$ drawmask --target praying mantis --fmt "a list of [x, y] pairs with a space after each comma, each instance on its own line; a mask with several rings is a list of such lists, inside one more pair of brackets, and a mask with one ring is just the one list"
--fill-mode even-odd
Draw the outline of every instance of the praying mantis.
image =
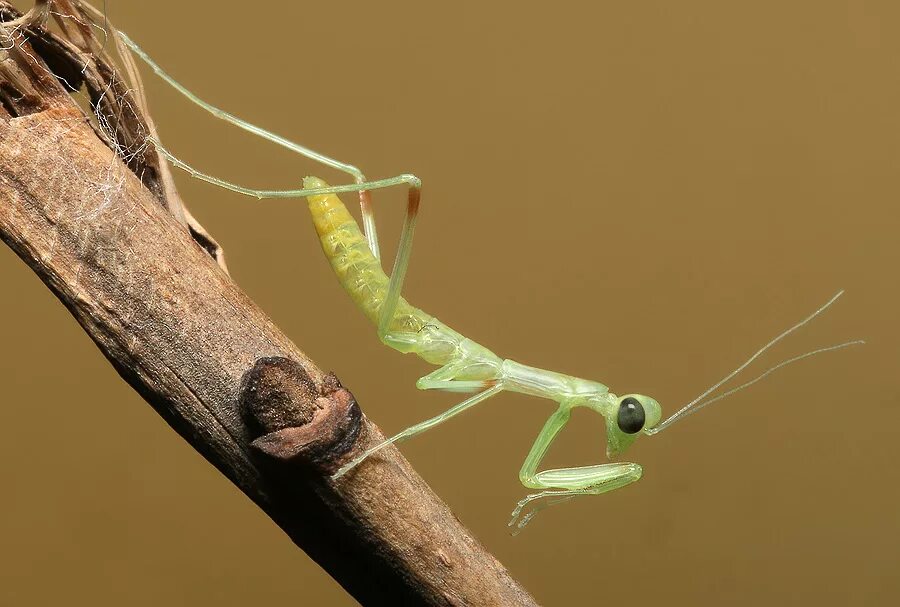
[[[204, 101], [176, 81], [123, 32], [116, 32], [123, 43], [159, 76], [195, 104], [222, 120], [349, 176], [354, 183], [333, 186], [316, 177], [306, 177], [300, 190], [264, 190], [247, 188], [201, 172], [175, 156], [152, 136], [149, 141], [175, 166], [197, 178], [222, 188], [256, 198], [306, 198], [322, 247], [338, 279], [358, 308], [376, 325], [378, 338], [387, 346], [403, 353], [412, 353], [439, 368], [416, 381], [419, 389], [466, 393], [471, 395], [442, 413], [410, 427], [353, 458], [333, 474], [335, 480], [349, 474], [384, 447], [425, 432], [504, 391], [536, 396], [554, 402], [556, 407], [539, 432], [518, 473], [522, 485], [535, 491], [518, 502], [508, 524], [516, 530], [523, 528], [542, 507], [583, 495], [598, 495], [629, 485], [642, 477], [640, 464], [623, 462], [540, 470], [540, 465], [559, 432], [569, 423], [573, 410], [584, 407], [605, 418], [608, 459], [622, 455], [640, 434], [651, 436], [704, 407], [749, 386], [782, 367], [814, 355], [865, 342], [855, 340], [822, 348], [782, 361], [751, 380], [713, 397], [712, 393], [741, 372], [768, 349], [821, 314], [843, 293], [839, 292], [824, 305], [765, 344], [736, 369], [664, 420], [658, 400], [640, 393], [616, 395], [601, 383], [522, 364], [499, 356], [407, 302], [401, 295], [410, 260], [421, 197], [421, 180], [410, 173], [370, 182], [357, 167], [324, 155], [247, 122]], [[406, 214], [396, 257], [390, 276], [383, 271], [372, 200], [372, 190], [405, 185], [407, 192]], [[358, 193], [362, 216], [362, 230], [337, 195], [350, 192]]]

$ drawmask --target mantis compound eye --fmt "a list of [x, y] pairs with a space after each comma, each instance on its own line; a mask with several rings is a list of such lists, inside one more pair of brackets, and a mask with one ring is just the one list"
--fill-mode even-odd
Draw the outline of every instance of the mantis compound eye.
[[617, 416], [617, 424], [619, 429], [626, 434], [634, 434], [640, 431], [643, 427], [645, 423], [645, 411], [640, 401], [633, 397], [626, 397], [620, 403]]

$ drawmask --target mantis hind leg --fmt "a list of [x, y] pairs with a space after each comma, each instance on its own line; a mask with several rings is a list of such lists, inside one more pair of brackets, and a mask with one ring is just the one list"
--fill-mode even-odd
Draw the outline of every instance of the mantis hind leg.
[[[580, 495], [596, 495], [620, 488], [640, 479], [642, 470], [638, 464], [630, 463], [616, 463], [538, 471], [538, 467], [556, 436], [569, 421], [572, 407], [563, 404], [547, 421], [534, 443], [520, 471], [520, 480], [526, 487], [543, 490], [527, 496], [518, 502], [512, 513], [509, 524], [517, 533], [543, 508], [563, 502]], [[554, 498], [528, 512], [522, 513], [531, 502], [545, 498]]]
[[329, 157], [241, 119], [203, 100], [181, 84], [166, 72], [139, 46], [123, 32], [115, 32], [124, 44], [162, 79], [192, 102], [214, 116], [242, 129], [315, 161], [351, 176], [355, 183], [351, 185], [295, 190], [263, 190], [246, 188], [201, 172], [176, 157], [153, 138], [149, 138], [157, 149], [174, 165], [199, 179], [231, 191], [258, 198], [293, 198], [311, 195], [344, 192], [358, 192], [363, 219], [363, 228], [369, 247], [376, 258], [381, 258], [370, 192], [371, 190], [406, 184], [412, 194], [412, 190], [418, 191], [421, 185], [420, 181], [416, 176], [407, 174], [375, 181], [367, 181], [361, 170], [354, 166]]
[[404, 279], [407, 271], [412, 250], [413, 239], [420, 201], [420, 187], [411, 185], [408, 190], [407, 208], [395, 261], [390, 277], [387, 293], [382, 304], [378, 326], [378, 335], [382, 340], [389, 339], [389, 329], [399, 303]]
[[378, 326], [379, 337], [385, 336], [396, 311], [409, 262], [416, 219], [420, 201], [421, 181], [415, 175], [405, 174], [381, 180], [367, 181], [361, 170], [354, 166], [329, 157], [241, 119], [203, 100], [181, 84], [166, 72], [140, 47], [123, 32], [116, 32], [123, 43], [162, 79], [191, 101], [209, 113], [244, 130], [277, 144], [312, 160], [350, 175], [355, 180], [354, 184], [286, 190], [264, 190], [248, 188], [220, 179], [197, 170], [172, 154], [157, 140], [151, 139], [156, 148], [175, 166], [204, 181], [234, 192], [258, 198], [292, 198], [346, 192], [358, 192], [363, 218], [363, 228], [369, 247], [376, 259], [381, 258], [370, 191], [405, 184], [408, 191], [407, 209], [398, 250]]

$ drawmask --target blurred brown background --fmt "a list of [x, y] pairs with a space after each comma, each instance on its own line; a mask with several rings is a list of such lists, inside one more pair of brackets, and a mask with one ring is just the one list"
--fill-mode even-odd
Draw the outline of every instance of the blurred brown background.
[[[640, 605], [895, 604], [900, 596], [896, 430], [900, 421], [897, 204], [900, 151], [900, 6], [890, 1], [755, 2], [553, 2], [536, 9], [519, 2], [255, 3], [108, 0], [109, 17], [194, 92], [229, 111], [364, 169], [371, 179], [411, 171], [424, 178], [425, 192], [407, 298], [505, 357], [606, 382], [616, 393], [645, 392], [671, 412], [733, 368], [760, 345], [844, 288], [848, 292], [835, 308], [766, 357], [754, 370], [809, 349], [862, 336], [869, 345], [805, 361], [653, 438], [642, 438], [627, 455], [646, 469], [641, 483], [605, 496], [585, 498], [545, 511], [517, 538], [507, 534], [508, 513], [523, 494], [517, 469], [553, 404], [506, 394], [401, 448], [463, 521], [540, 601], [548, 605], [629, 602]], [[117, 375], [45, 286], [5, 247], [0, 249], [3, 399], [0, 450], [0, 605], [154, 605], [353, 604], [352, 600], [241, 494], [185, 444]], [[180, 191], [196, 216], [224, 245], [234, 278], [319, 365], [337, 372], [373, 420], [391, 433], [448, 407], [456, 397], [414, 390], [427, 365], [384, 348], [331, 276], [301, 202], [256, 202], [179, 176]], [[302, 175], [341, 176], [217, 122], [145, 72], [153, 115], [169, 148], [198, 167], [241, 184], [298, 188]], [[550, 455], [549, 465], [579, 465], [603, 460], [602, 419], [583, 412]], [[402, 215], [402, 193], [377, 193], [382, 242], [393, 249]]]

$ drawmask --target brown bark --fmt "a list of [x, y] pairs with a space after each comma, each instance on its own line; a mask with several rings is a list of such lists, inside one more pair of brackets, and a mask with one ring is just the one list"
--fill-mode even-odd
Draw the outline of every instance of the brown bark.
[[[19, 46], [0, 52], [0, 236], [41, 278], [70, 311], [121, 375], [189, 442], [258, 505], [301, 547], [356, 598], [365, 604], [528, 605], [535, 602], [455, 518], [394, 447], [386, 449], [336, 483], [329, 476], [341, 463], [384, 437], [333, 375], [320, 371], [233, 282], [172, 207], [154, 154], [142, 154], [126, 166], [113, 150], [132, 147], [142, 135], [145, 117], [118, 113], [123, 141], [115, 144], [91, 126], [53, 74], [69, 74], [75, 83], [101, 87], [121, 84], [110, 65], [87, 56], [90, 43], [64, 31], [68, 42], [37, 28], [30, 33], [34, 51], [22, 53]], [[0, 19], [8, 21], [16, 14], [0, 0]], [[80, 80], [78, 62], [92, 63]], [[65, 10], [77, 10], [77, 2], [59, 2]], [[143, 182], [133, 170], [140, 164]], [[118, 99], [128, 99], [124, 87]]]

